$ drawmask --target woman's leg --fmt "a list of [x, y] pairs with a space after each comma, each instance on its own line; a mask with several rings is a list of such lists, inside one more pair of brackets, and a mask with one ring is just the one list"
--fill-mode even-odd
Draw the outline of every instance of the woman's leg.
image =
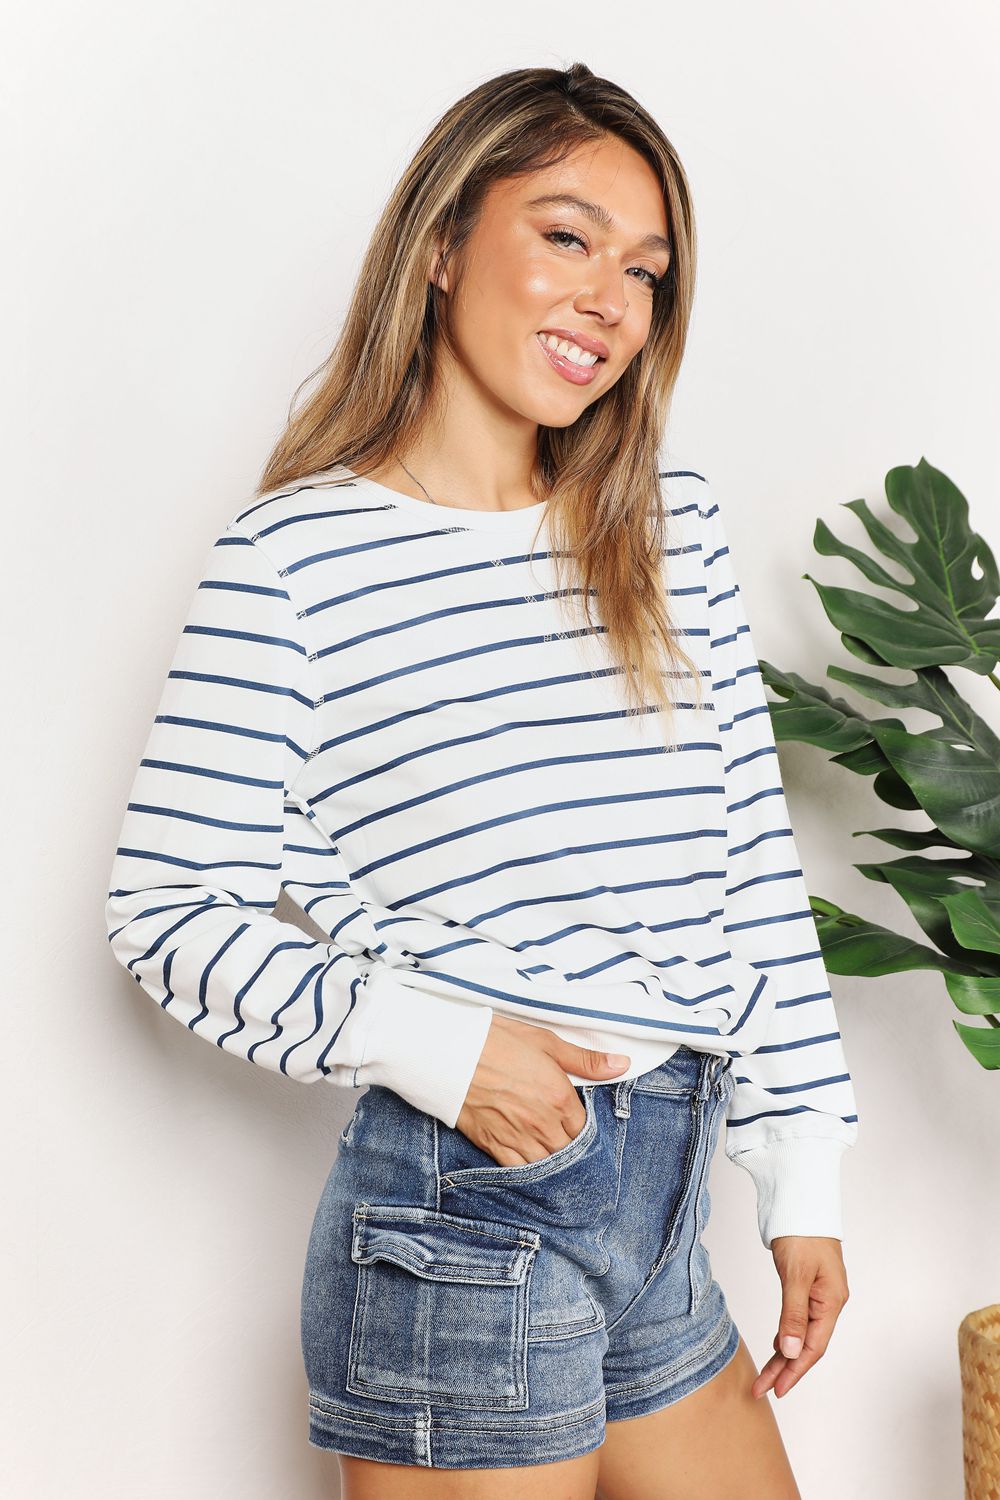
[[801, 1500], [768, 1396], [755, 1400], [750, 1389], [758, 1372], [742, 1337], [736, 1354], [715, 1377], [689, 1395], [660, 1410], [644, 1416], [607, 1423], [605, 1444], [597, 1451], [599, 1462], [597, 1500]]
[[600, 1449], [577, 1458], [525, 1467], [461, 1470], [390, 1464], [338, 1454], [341, 1471], [341, 1500], [498, 1500], [594, 1500]]

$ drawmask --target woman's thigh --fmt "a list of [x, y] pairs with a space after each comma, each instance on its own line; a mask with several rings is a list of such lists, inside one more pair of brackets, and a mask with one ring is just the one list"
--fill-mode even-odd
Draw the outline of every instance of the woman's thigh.
[[756, 1399], [750, 1390], [757, 1373], [752, 1356], [741, 1337], [735, 1357], [713, 1379], [679, 1401], [648, 1415], [607, 1424], [605, 1441], [600, 1451], [597, 1500], [801, 1500], [769, 1398]]
[[340, 1500], [506, 1500], [594, 1500], [597, 1481], [599, 1450], [573, 1459], [529, 1466], [494, 1469], [453, 1470], [395, 1465], [338, 1454], [341, 1476]]

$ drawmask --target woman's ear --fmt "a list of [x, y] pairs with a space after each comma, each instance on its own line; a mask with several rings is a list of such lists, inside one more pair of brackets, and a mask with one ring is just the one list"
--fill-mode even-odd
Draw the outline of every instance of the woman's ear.
[[435, 242], [435, 247], [428, 279], [443, 292], [448, 293], [450, 289], [446, 261], [446, 254], [439, 242]]

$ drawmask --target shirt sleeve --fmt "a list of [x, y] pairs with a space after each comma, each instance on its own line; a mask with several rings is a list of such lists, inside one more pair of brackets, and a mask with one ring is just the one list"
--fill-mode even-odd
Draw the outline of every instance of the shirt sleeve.
[[[309, 642], [284, 577], [253, 538], [232, 522], [212, 546], [196, 588], [127, 803], [106, 904], [107, 933], [114, 957], [167, 1014], [198, 1036], [250, 1062], [306, 1083], [324, 1080], [345, 1086], [380, 1084], [454, 1127], [491, 1024], [493, 1010], [415, 991], [395, 977], [395, 961], [351, 886], [341, 853], [318, 826], [296, 783], [313, 747], [317, 719]], [[331, 941], [315, 941], [298, 925], [272, 915], [284, 885]]]
[[785, 797], [768, 703], [718, 502], [709, 487], [702, 502], [713, 696], [724, 759], [728, 848], [724, 925], [733, 954], [767, 974], [775, 1000], [766, 1035], [752, 1053], [733, 1059], [734, 1089], [727, 1103], [726, 1155], [750, 1174], [756, 1187], [759, 1231], [765, 1248], [780, 1235], [829, 1236], [842, 1239], [841, 1166], [844, 1150], [855, 1143], [858, 1128], [855, 1097]]

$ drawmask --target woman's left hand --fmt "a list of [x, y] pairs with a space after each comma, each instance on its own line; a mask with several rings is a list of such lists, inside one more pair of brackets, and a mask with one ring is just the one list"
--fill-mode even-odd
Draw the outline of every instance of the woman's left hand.
[[840, 1239], [828, 1237], [778, 1236], [771, 1241], [771, 1250], [782, 1284], [782, 1304], [778, 1332], [774, 1340], [775, 1355], [768, 1361], [754, 1381], [751, 1389], [755, 1398], [763, 1397], [773, 1386], [776, 1398], [783, 1396], [826, 1351], [837, 1319], [849, 1296], [849, 1292]]

